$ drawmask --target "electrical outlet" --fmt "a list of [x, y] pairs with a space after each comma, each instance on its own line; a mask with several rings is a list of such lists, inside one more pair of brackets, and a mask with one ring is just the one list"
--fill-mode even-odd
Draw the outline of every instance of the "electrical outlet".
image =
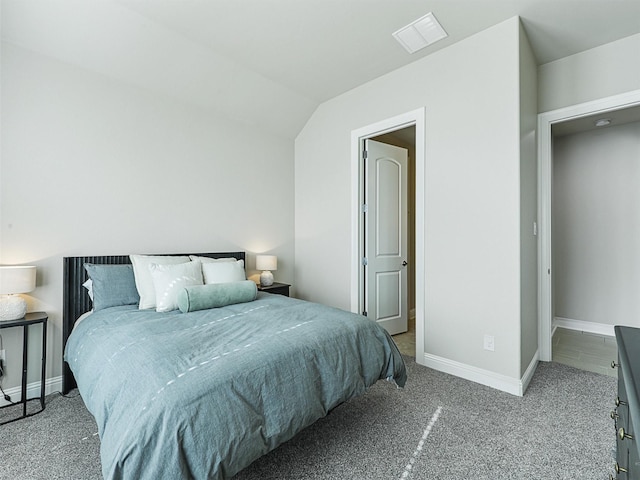
[[484, 336], [484, 349], [490, 351], [494, 351], [495, 347], [495, 341], [494, 336], [486, 334]]

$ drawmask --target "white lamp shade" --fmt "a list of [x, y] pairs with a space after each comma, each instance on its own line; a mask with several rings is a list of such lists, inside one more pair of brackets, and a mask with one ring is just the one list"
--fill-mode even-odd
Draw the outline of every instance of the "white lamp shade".
[[2, 266], [0, 269], [0, 294], [15, 294], [31, 292], [36, 288], [36, 266]]
[[271, 255], [256, 255], [256, 270], [270, 271], [277, 270], [277, 256]]

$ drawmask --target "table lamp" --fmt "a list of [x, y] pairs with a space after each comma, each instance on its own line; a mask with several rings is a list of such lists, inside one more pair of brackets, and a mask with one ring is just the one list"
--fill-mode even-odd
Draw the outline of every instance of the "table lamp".
[[17, 294], [30, 292], [34, 290], [36, 286], [36, 266], [0, 266], [0, 321], [6, 321], [20, 319], [25, 316], [27, 308], [26, 300]]
[[256, 270], [262, 270], [260, 277], [260, 282], [261, 286], [271, 286], [274, 282], [274, 278], [271, 272], [273, 270], [277, 270], [277, 256], [271, 255], [256, 255]]

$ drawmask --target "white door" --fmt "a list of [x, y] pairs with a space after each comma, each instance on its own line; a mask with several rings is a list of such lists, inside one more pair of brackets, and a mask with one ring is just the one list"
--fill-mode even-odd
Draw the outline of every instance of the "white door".
[[407, 211], [408, 153], [406, 149], [385, 144], [371, 140], [365, 140], [365, 212], [364, 216], [365, 228], [364, 250], [365, 254], [364, 281], [365, 309], [369, 317], [377, 322], [391, 334], [406, 332], [408, 328], [407, 226]]

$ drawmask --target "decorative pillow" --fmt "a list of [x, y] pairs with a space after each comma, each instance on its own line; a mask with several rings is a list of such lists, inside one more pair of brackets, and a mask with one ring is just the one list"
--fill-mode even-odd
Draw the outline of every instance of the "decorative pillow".
[[82, 285], [87, 291], [88, 296], [90, 297], [91, 301], [93, 301], [93, 292], [92, 281], [90, 277], [89, 279], [82, 284]]
[[84, 267], [88, 274], [91, 281], [91, 289], [93, 297], [93, 310], [98, 311], [105, 308], [124, 305], [133, 305], [138, 304], [140, 299], [136, 286], [133, 269], [131, 265], [102, 265], [86, 263]]
[[194, 255], [189, 256], [192, 261], [199, 261], [204, 264], [205, 263], [227, 262], [230, 262], [237, 261], [237, 259], [233, 257], [223, 258], [213, 258]]
[[192, 312], [205, 309], [216, 308], [233, 304], [248, 302], [255, 300], [257, 293], [257, 288], [255, 283], [249, 280], [235, 282], [193, 286], [188, 286], [184, 288], [178, 293], [177, 300], [178, 307], [182, 313]]
[[205, 284], [226, 283], [246, 280], [246, 276], [244, 268], [244, 259], [231, 262], [217, 262], [203, 263], [202, 268]]
[[177, 295], [185, 287], [195, 285], [202, 285], [203, 281], [201, 263], [196, 261], [181, 264], [169, 265], [150, 264], [149, 269], [152, 277], [156, 298], [156, 312], [166, 312], [178, 309], [177, 300]]
[[140, 298], [139, 309], [148, 309], [156, 307], [156, 297], [155, 290], [149, 267], [152, 263], [161, 265], [165, 265], [185, 263], [190, 261], [189, 256], [160, 256], [138, 255], [130, 255], [131, 260], [135, 277], [135, 282]]

